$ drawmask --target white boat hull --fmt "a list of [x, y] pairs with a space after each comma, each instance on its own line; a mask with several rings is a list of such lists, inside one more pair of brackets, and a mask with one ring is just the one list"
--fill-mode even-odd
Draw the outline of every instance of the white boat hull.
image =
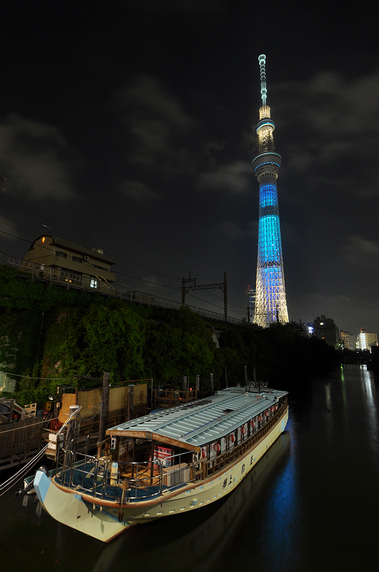
[[42, 471], [38, 470], [35, 477], [34, 486], [37, 496], [43, 507], [53, 518], [59, 522], [104, 542], [108, 542], [127, 528], [127, 523], [121, 523], [114, 517], [104, 511], [96, 510], [91, 510], [88, 504], [83, 501], [81, 495], [74, 493], [66, 492], [57, 487], [51, 479]]
[[124, 504], [122, 508], [117, 503], [95, 501], [86, 495], [82, 495], [72, 490], [59, 486], [42, 471], [37, 472], [34, 484], [38, 498], [47, 512], [58, 521], [88, 535], [103, 541], [108, 542], [131, 525], [193, 510], [212, 503], [231, 493], [247, 475], [284, 431], [288, 420], [288, 408], [283, 416], [274, 424], [268, 433], [236, 461], [206, 480], [185, 484], [181, 487], [173, 491], [164, 492], [153, 500], [136, 501]]

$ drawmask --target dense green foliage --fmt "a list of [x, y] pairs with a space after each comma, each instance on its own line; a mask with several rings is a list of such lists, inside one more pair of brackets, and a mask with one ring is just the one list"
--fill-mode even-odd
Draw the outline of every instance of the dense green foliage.
[[152, 377], [163, 384], [172, 384], [178, 381], [185, 375], [193, 378], [198, 374], [203, 379], [209, 377], [214, 359], [215, 344], [212, 338], [212, 333], [201, 318], [185, 307], [180, 310], [171, 310], [165, 311], [157, 310], [152, 313], [150, 319], [147, 319], [146, 340], [144, 359], [146, 377]]
[[82, 376], [101, 379], [103, 372], [108, 370], [111, 374], [111, 381], [116, 381], [137, 378], [143, 376], [144, 366], [142, 357], [144, 344], [144, 321], [128, 307], [120, 302], [108, 302], [104, 304], [92, 304], [86, 308], [60, 308], [55, 320], [47, 331], [42, 356], [42, 371], [45, 377], [50, 377], [55, 375], [71, 377]]
[[297, 324], [291, 323], [285, 325], [275, 324], [269, 328], [263, 329], [245, 327], [228, 326], [220, 337], [220, 350], [219, 354], [222, 369], [227, 371], [229, 385], [233, 385], [243, 380], [243, 374], [244, 366], [247, 366], [248, 375], [249, 379], [266, 382], [279, 389], [289, 389], [302, 386], [309, 378], [327, 373], [337, 362], [337, 355], [335, 350], [317, 338], [307, 338], [302, 335]]
[[277, 387], [289, 389], [297, 385], [304, 385], [306, 378], [325, 373], [336, 361], [336, 352], [317, 338], [306, 339], [301, 335], [296, 324], [278, 325], [264, 330], [252, 327], [208, 323], [185, 307], [179, 310], [162, 310], [136, 306], [101, 296], [33, 281], [26, 277], [20, 277], [11, 269], [0, 266], [0, 323], [2, 334], [0, 346], [0, 361], [5, 371], [17, 374], [17, 397], [21, 403], [42, 400], [55, 391], [57, 384], [78, 387], [99, 384], [104, 371], [109, 371], [111, 382], [152, 377], [160, 385], [179, 386], [185, 374], [193, 384], [196, 374], [200, 375], [202, 395], [210, 391], [210, 373], [213, 373], [215, 390], [225, 386], [227, 380], [229, 385], [243, 384], [245, 365], [250, 379], [261, 380]]

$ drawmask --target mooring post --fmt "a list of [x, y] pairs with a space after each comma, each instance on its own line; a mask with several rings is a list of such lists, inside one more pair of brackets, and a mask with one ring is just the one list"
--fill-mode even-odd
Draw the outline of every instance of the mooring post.
[[224, 296], [224, 319], [226, 323], [228, 319], [227, 312], [227, 275], [225, 271], [224, 274], [224, 282], [223, 286]]
[[134, 384], [130, 384], [129, 386], [128, 384], [128, 420], [133, 419], [134, 417]]
[[103, 375], [102, 400], [100, 413], [99, 434], [98, 440], [97, 451], [98, 456], [100, 456], [101, 450], [102, 445], [105, 437], [105, 430], [106, 422], [108, 414], [109, 394], [109, 376], [110, 376], [109, 372], [104, 372]]
[[[75, 431], [76, 425], [76, 415], [73, 414], [79, 409], [79, 405], [71, 405], [69, 408], [69, 414], [71, 418], [67, 425], [66, 430], [65, 440], [64, 447], [64, 454], [63, 465], [67, 470], [67, 465], [71, 454], [73, 455]], [[57, 442], [57, 448], [58, 446], [58, 440]]]

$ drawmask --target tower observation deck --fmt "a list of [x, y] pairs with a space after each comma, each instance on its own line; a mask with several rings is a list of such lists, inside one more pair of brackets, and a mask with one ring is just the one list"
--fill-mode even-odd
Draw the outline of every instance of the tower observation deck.
[[282, 249], [278, 203], [277, 184], [278, 173], [282, 163], [282, 159], [280, 155], [274, 152], [274, 142], [273, 133], [275, 129], [275, 125], [271, 118], [270, 108], [267, 104], [266, 61], [266, 56], [262, 54], [258, 58], [260, 69], [261, 95], [262, 105], [259, 110], [259, 121], [256, 128], [259, 154], [252, 162], [254, 172], [259, 184], [259, 218], [255, 308], [253, 322], [265, 328], [275, 322], [288, 323], [288, 316], [285, 287]]

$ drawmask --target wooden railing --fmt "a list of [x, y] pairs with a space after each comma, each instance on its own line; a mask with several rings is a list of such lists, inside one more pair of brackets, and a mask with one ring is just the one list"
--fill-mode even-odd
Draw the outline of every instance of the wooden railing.
[[171, 389], [167, 389], [163, 390], [154, 390], [154, 407], [159, 406], [163, 408], [170, 408], [174, 406], [185, 404], [192, 401], [197, 399], [197, 390], [188, 390], [184, 391]]

